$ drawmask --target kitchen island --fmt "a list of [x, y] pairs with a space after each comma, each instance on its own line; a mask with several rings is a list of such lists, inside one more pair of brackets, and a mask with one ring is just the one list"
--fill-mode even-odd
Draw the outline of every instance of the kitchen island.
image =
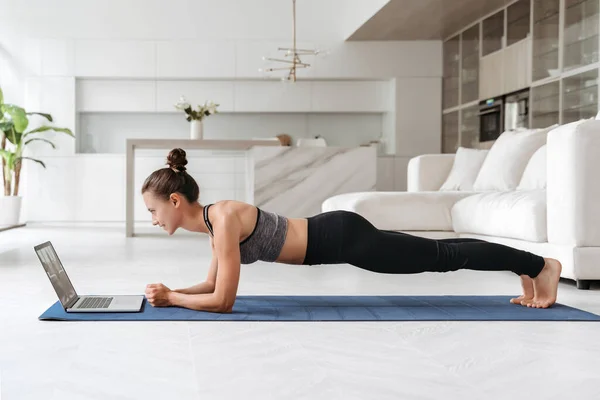
[[[320, 213], [322, 201], [334, 195], [351, 192], [376, 190], [377, 151], [375, 147], [286, 147], [273, 140], [185, 140], [163, 139], [129, 139], [126, 143], [125, 168], [126, 175], [125, 184], [125, 231], [127, 237], [134, 237], [134, 221], [148, 221], [151, 217], [147, 212], [143, 214], [143, 201], [140, 191], [144, 179], [154, 170], [164, 166], [167, 152], [176, 147], [184, 149], [188, 156], [187, 171], [200, 185], [200, 203], [205, 204], [227, 199], [244, 201], [266, 210], [290, 217], [307, 217]], [[136, 159], [137, 152], [143, 155]]]

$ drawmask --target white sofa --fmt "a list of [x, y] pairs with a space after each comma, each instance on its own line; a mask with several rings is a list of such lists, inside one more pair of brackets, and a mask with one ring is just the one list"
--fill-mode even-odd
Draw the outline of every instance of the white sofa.
[[322, 205], [322, 211], [347, 210], [359, 213], [380, 229], [400, 231], [431, 238], [458, 237], [476, 238], [507, 245], [547, 257], [559, 259], [563, 266], [562, 277], [576, 281], [579, 289], [589, 289], [591, 281], [600, 279], [600, 120], [586, 120], [549, 130], [545, 137], [545, 166], [543, 188], [526, 190], [519, 187], [502, 190], [441, 190], [454, 166], [455, 154], [421, 155], [410, 160], [408, 167], [408, 192], [367, 192], [342, 194], [327, 199]]

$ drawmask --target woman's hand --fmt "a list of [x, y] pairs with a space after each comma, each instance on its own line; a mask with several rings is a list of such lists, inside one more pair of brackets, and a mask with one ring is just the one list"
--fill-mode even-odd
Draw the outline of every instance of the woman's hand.
[[155, 307], [167, 307], [172, 305], [170, 300], [170, 296], [171, 290], [167, 287], [161, 283], [156, 284], [148, 284], [146, 288], [145, 293], [147, 299], [150, 304]]

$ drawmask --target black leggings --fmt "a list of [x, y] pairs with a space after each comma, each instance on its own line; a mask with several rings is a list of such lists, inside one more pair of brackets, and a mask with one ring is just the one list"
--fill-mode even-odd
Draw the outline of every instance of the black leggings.
[[303, 264], [307, 265], [347, 263], [369, 271], [390, 274], [411, 274], [425, 272], [445, 272], [466, 269], [486, 271], [511, 271], [519, 275], [527, 275], [533, 278], [539, 274], [545, 263], [543, 257], [507, 246], [476, 239], [459, 238], [435, 240], [392, 231], [380, 230], [359, 214], [347, 211], [332, 211], [316, 215], [308, 218], [308, 243], [306, 256]]

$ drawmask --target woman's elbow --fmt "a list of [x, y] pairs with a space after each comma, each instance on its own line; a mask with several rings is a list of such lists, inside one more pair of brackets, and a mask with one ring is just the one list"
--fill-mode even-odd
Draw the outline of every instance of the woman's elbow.
[[224, 300], [220, 302], [218, 308], [218, 312], [223, 313], [231, 313], [232, 311], [235, 300]]

